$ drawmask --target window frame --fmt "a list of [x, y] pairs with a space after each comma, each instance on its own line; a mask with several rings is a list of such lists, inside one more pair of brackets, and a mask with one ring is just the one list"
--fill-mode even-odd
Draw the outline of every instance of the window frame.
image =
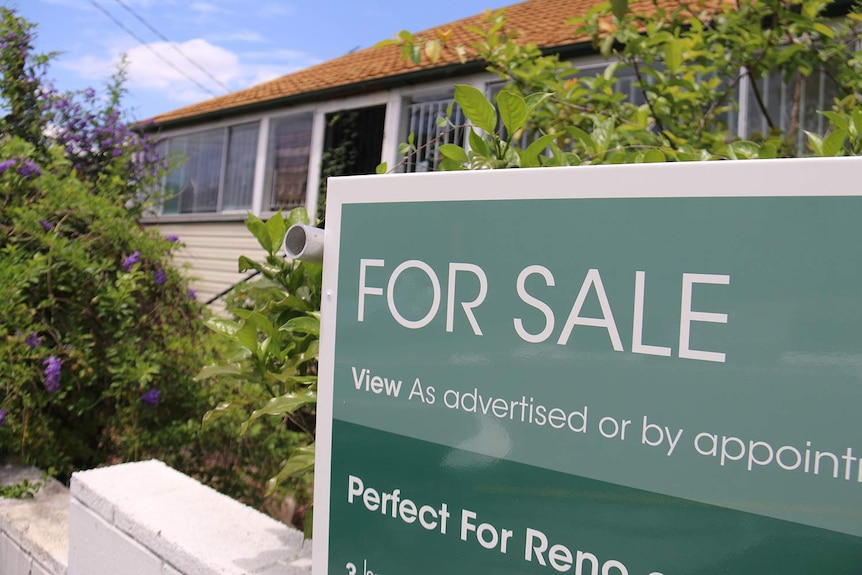
[[[257, 172], [256, 167], [257, 157], [259, 153], [259, 142], [261, 131], [263, 127], [261, 119], [257, 118], [242, 118], [226, 124], [200, 127], [196, 129], [169, 134], [164, 137], [161, 143], [166, 146], [166, 157], [169, 158], [176, 152], [171, 150], [171, 141], [181, 138], [191, 138], [209, 133], [221, 132], [221, 146], [219, 162], [218, 187], [216, 197], [216, 205], [213, 211], [164, 212], [166, 198], [161, 198], [154, 219], [159, 220], [180, 220], [184, 219], [199, 220], [237, 219], [244, 216], [254, 207]], [[253, 168], [246, 206], [223, 210], [228, 167], [228, 160], [230, 156], [231, 137], [234, 129], [255, 126], [256, 138], [251, 164]], [[165, 173], [158, 185], [159, 193], [163, 194], [167, 193], [167, 183], [170, 175]]]

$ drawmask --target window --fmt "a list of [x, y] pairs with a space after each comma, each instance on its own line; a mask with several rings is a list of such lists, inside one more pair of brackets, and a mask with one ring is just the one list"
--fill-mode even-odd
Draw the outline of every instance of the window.
[[312, 113], [271, 120], [267, 158], [267, 175], [265, 188], [268, 195], [268, 208], [272, 211], [304, 205], [306, 198], [308, 175], [310, 146], [313, 118]]
[[[837, 85], [830, 80], [824, 71], [818, 70], [805, 77], [801, 77], [797, 122], [796, 143], [797, 150], [802, 154], [806, 149], [806, 139], [804, 130], [822, 133], [825, 127], [825, 120], [818, 110], [830, 110], [833, 99], [838, 96]], [[795, 77], [785, 81], [780, 72], [776, 71], [758, 80], [757, 87], [769, 116], [775, 126], [786, 132], [791, 127], [796, 93], [796, 81]], [[748, 95], [746, 124], [740, 131], [741, 135], [748, 138], [769, 134], [769, 123], [757, 100], [757, 95], [752, 86], [748, 86]]]
[[164, 185], [165, 199], [162, 205], [161, 214], [188, 214], [243, 210], [251, 208], [252, 191], [259, 125], [254, 123], [169, 138], [162, 146], [162, 153], [168, 157], [178, 156], [179, 165], [168, 174]]
[[459, 107], [455, 106], [449, 119], [456, 127], [438, 126], [438, 118], [445, 117], [449, 105], [454, 102], [452, 93], [444, 95], [438, 94], [430, 97], [413, 98], [407, 106], [407, 133], [404, 140], [412, 136], [416, 151], [408, 154], [404, 159], [404, 172], [424, 172], [436, 170], [443, 158], [438, 149], [440, 145], [450, 143], [465, 145], [467, 130], [464, 126], [466, 120]]

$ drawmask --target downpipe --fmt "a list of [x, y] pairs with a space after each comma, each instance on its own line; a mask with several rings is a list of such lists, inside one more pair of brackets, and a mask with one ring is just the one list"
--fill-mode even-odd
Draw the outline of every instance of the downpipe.
[[322, 263], [323, 259], [323, 255], [324, 237], [325, 233], [323, 229], [303, 224], [293, 224], [288, 230], [285, 235], [283, 243], [283, 247], [286, 257], [290, 259], [296, 259], [302, 261], [316, 263]]

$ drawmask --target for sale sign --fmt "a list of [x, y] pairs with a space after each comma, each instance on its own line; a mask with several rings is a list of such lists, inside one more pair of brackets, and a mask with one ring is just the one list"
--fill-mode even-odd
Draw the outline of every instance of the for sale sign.
[[314, 550], [314, 573], [396, 575], [475, 573], [628, 575], [859, 573], [862, 568], [862, 331], [862, 161], [854, 158], [594, 167], [344, 178], [331, 181], [327, 212]]

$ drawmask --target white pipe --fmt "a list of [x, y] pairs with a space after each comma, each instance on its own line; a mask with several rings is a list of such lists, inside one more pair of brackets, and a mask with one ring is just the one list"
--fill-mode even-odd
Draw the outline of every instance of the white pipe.
[[290, 227], [285, 235], [283, 245], [286, 256], [291, 259], [296, 259], [309, 262], [319, 263], [323, 262], [324, 230], [312, 226], [301, 224], [295, 224]]

